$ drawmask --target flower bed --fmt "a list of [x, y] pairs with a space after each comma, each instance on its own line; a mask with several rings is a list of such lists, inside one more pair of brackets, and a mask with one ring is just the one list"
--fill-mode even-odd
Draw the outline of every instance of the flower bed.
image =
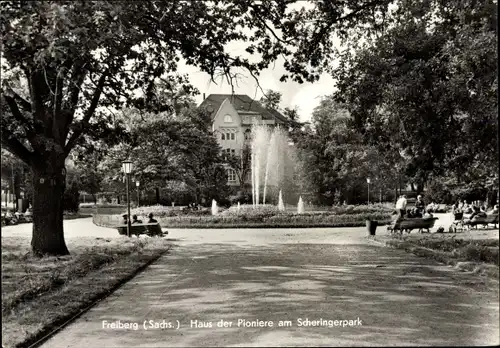
[[181, 209], [179, 207], [175, 208], [161, 205], [155, 205], [151, 206], [144, 206], [132, 209], [131, 210], [131, 215], [146, 216], [152, 212], [155, 218], [167, 217], [182, 216], [189, 215], [200, 216], [204, 216], [211, 215], [211, 209], [203, 208], [200, 210], [191, 209], [187, 208]]
[[[188, 214], [170, 216], [168, 210], [153, 210], [148, 207], [140, 208], [131, 212], [137, 215], [139, 219], [146, 221], [148, 212], [152, 212], [162, 227], [167, 228], [268, 228], [291, 227], [344, 227], [365, 226], [366, 220], [377, 220], [381, 226], [390, 222], [390, 214], [387, 212], [382, 212], [339, 214], [334, 214], [327, 212], [308, 212], [301, 214], [290, 212], [280, 211], [274, 206], [262, 206], [255, 209], [242, 206], [239, 209], [232, 207], [216, 216], [208, 215], [204, 213], [198, 215]], [[121, 224], [121, 215], [94, 215], [94, 223], [100, 226], [111, 227]]]
[[359, 214], [368, 213], [366, 214], [373, 213], [385, 213], [392, 214], [395, 209], [394, 205], [387, 203], [378, 204], [362, 205], [354, 205], [338, 206], [334, 206], [331, 208], [329, 213], [339, 214]]

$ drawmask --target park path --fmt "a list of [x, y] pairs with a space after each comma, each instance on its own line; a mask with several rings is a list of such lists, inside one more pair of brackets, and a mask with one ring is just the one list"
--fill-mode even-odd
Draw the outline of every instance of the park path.
[[[74, 347], [162, 347], [211, 346], [320, 346], [469, 345], [497, 345], [499, 341], [498, 281], [481, 278], [401, 251], [380, 246], [367, 240], [365, 228], [341, 228], [337, 229], [199, 230], [171, 230], [168, 237], [175, 246], [168, 254], [42, 345], [47, 348]], [[273, 322], [273, 327], [237, 327], [240, 320]], [[306, 318], [310, 321], [322, 319], [321, 326], [299, 327], [299, 318], [303, 323]], [[352, 326], [328, 326], [336, 320], [351, 320]], [[119, 323], [133, 323], [130, 329], [111, 328]], [[222, 319], [227, 327], [217, 327]], [[213, 327], [191, 327], [195, 322], [199, 325]], [[277, 327], [280, 320], [287, 326]], [[173, 328], [160, 328], [171, 324]]]

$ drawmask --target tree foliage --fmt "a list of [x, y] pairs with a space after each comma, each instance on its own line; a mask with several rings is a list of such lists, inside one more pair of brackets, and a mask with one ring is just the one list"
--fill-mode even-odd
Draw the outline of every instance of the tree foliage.
[[498, 185], [497, 100], [496, 4], [492, 1], [469, 1], [459, 2], [428, 1], [424, 2], [398, 2], [398, 8], [386, 17], [386, 26], [377, 35], [367, 38], [364, 45], [345, 51], [340, 67], [334, 75], [338, 80], [337, 100], [344, 101], [353, 116], [355, 125], [370, 143], [387, 152], [398, 151], [407, 159], [403, 169], [420, 186], [438, 177], [451, 177], [457, 184], [478, 180]]
[[[127, 159], [131, 159], [133, 163], [133, 181], [140, 181], [142, 190], [151, 191], [159, 188], [166, 192], [171, 199], [179, 203], [178, 197], [182, 196], [193, 201], [199, 201], [203, 198], [208, 199], [219, 199], [227, 190], [225, 171], [222, 168], [223, 161], [220, 155], [220, 149], [216, 140], [205, 123], [206, 116], [202, 110], [185, 109], [178, 118], [168, 114], [154, 115], [148, 115], [143, 121], [139, 110], [126, 110], [131, 141], [118, 144], [108, 150], [99, 166], [101, 171], [105, 170], [104, 183], [108, 185], [109, 189], [123, 190], [123, 182], [122, 162]], [[173, 187], [178, 193], [173, 194]]]

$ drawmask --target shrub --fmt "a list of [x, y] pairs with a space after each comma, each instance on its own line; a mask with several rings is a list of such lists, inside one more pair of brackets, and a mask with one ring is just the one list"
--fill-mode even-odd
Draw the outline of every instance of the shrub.
[[330, 211], [336, 214], [360, 214], [364, 213], [368, 214], [375, 213], [392, 213], [394, 210], [394, 205], [387, 203], [382, 204], [378, 203], [377, 204], [363, 205], [355, 205], [337, 206], [333, 206]]
[[152, 206], [144, 206], [132, 209], [131, 210], [131, 215], [136, 215], [140, 216], [147, 217], [149, 213], [153, 213], [154, 217], [169, 217], [187, 215], [201, 216], [206, 215], [210, 215], [212, 210], [205, 208], [198, 210], [184, 209], [182, 210], [178, 208], [173, 208], [168, 206], [158, 205], [154, 205]]

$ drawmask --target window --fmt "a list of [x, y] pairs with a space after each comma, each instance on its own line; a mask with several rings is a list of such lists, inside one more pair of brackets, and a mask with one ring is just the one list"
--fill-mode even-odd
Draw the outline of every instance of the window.
[[230, 134], [231, 138], [229, 139], [234, 140], [235, 140], [235, 133], [232, 133]]
[[235, 149], [231, 149], [231, 154], [234, 155], [235, 155]]
[[228, 182], [236, 182], [236, 172], [232, 169], [228, 168], [230, 169], [227, 169], [227, 172]]
[[225, 140], [225, 133], [222, 133], [221, 136], [221, 140]]
[[233, 121], [231, 116], [229, 115], [225, 115], [224, 118], [224, 123], [232, 123]]

